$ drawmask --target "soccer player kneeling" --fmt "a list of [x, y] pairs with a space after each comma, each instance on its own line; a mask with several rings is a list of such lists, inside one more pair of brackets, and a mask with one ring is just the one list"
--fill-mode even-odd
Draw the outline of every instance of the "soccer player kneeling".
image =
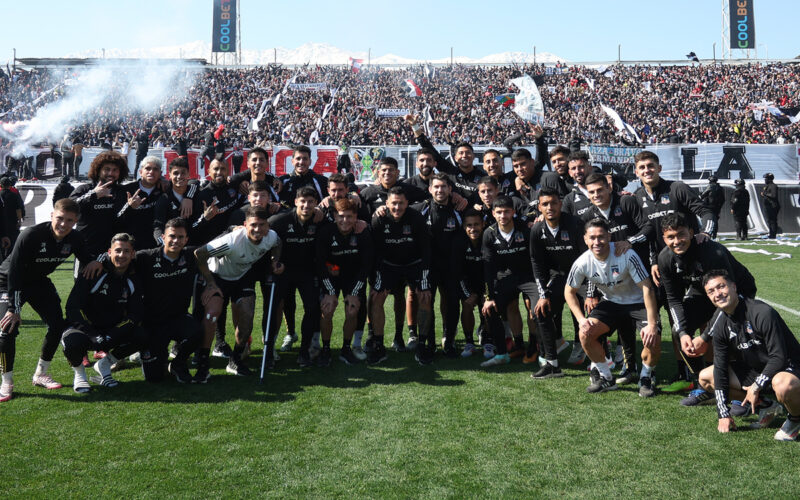
[[321, 280], [322, 287], [321, 302], [321, 327], [322, 349], [316, 361], [319, 366], [329, 366], [331, 359], [330, 341], [333, 327], [332, 319], [338, 304], [338, 297], [340, 292], [344, 295], [345, 309], [345, 318], [343, 326], [343, 343], [339, 359], [349, 365], [356, 364], [360, 361], [351, 351], [351, 342], [357, 321], [359, 310], [367, 305], [365, 290], [367, 278], [372, 266], [373, 254], [372, 235], [367, 230], [356, 235], [355, 228], [357, 220], [358, 206], [353, 200], [346, 198], [335, 201], [334, 209], [335, 225], [325, 225], [316, 238], [316, 257], [317, 273]]
[[[703, 287], [710, 300], [718, 309], [713, 324], [704, 335], [710, 335], [713, 341], [714, 364], [700, 372], [699, 380], [704, 389], [715, 392], [718, 414], [718, 431], [725, 433], [736, 428], [732, 415], [759, 414], [759, 421], [750, 427], [766, 427], [780, 411], [779, 402], [787, 408], [788, 418], [774, 436], [776, 440], [792, 441], [797, 439], [800, 428], [800, 344], [778, 313], [770, 306], [758, 300], [738, 295], [736, 283], [724, 269], [707, 272], [703, 279]], [[770, 402], [760, 395], [771, 386], [778, 402]], [[729, 410], [727, 404], [729, 395], [740, 399], [741, 403], [734, 402]]]
[[125, 232], [113, 235], [103, 271], [97, 278], [91, 279], [79, 276], [69, 296], [66, 306], [67, 323], [71, 326], [64, 331], [61, 341], [65, 356], [75, 372], [73, 390], [79, 393], [85, 393], [91, 390], [82, 361], [88, 350], [103, 351], [108, 354], [93, 366], [100, 377], [91, 380], [106, 387], [115, 387], [119, 383], [111, 376], [111, 367], [117, 360], [141, 350], [143, 366], [152, 358], [146, 348], [146, 333], [140, 325], [144, 311], [141, 285], [131, 265], [134, 257], [134, 238]]
[[[654, 395], [653, 370], [660, 356], [660, 328], [655, 290], [649, 278], [648, 273], [637, 254], [630, 248], [619, 256], [615, 255], [614, 244], [610, 242], [609, 224], [604, 220], [597, 218], [586, 223], [584, 239], [589, 249], [576, 260], [570, 271], [564, 291], [566, 301], [579, 323], [580, 340], [585, 352], [591, 360], [591, 384], [586, 390], [591, 393], [604, 392], [618, 388], [606, 360], [604, 349], [605, 336], [616, 328], [623, 335], [626, 329], [638, 328], [643, 342], [642, 363], [639, 384], [639, 396], [650, 397]], [[604, 299], [585, 316], [578, 299], [577, 290], [585, 280], [595, 284], [598, 289], [603, 292]]]

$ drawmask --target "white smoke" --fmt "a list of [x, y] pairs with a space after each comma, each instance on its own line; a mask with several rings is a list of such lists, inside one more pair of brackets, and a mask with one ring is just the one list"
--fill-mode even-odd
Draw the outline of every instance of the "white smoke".
[[59, 99], [40, 108], [31, 119], [1, 124], [0, 136], [12, 143], [12, 155], [21, 156], [30, 146], [43, 142], [59, 142], [70, 128], [90, 123], [102, 111], [105, 120], [122, 119], [124, 114], [135, 112], [141, 113], [168, 112], [180, 103], [188, 94], [198, 74], [198, 68], [180, 64], [157, 64], [146, 61], [111, 62], [89, 68], [80, 68], [70, 71], [70, 77], [65, 78], [58, 88], [63, 94]]

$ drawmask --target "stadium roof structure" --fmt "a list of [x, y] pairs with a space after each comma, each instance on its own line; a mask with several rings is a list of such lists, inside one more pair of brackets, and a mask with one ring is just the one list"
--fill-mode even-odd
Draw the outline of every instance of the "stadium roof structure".
[[107, 65], [120, 66], [135, 65], [139, 65], [144, 62], [150, 64], [167, 66], [176, 64], [196, 66], [200, 67], [209, 65], [206, 59], [199, 58], [183, 59], [170, 59], [166, 58], [160, 59], [117, 58], [116, 58], [17, 58], [14, 63], [30, 67], [67, 67], [84, 66]]

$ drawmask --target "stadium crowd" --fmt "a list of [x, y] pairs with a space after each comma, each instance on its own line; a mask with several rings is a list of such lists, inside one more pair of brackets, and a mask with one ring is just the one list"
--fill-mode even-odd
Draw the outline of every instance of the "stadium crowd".
[[[138, 352], [145, 380], [159, 383], [169, 372], [179, 383], [208, 383], [211, 378], [210, 356], [228, 358], [227, 374], [252, 377], [248, 361], [257, 305], [256, 282], [261, 289], [262, 331], [267, 331], [260, 373], [274, 368], [281, 352], [296, 348], [295, 313], [302, 313], [297, 362], [302, 368], [330, 366], [335, 312], [342, 301], [340, 362], [378, 364], [387, 360], [385, 300], [395, 296], [393, 350], [411, 353], [421, 366], [433, 363], [438, 352], [449, 358], [469, 358], [482, 351], [484, 369], [515, 362], [531, 364], [531, 378], [542, 381], [563, 377], [562, 363], [590, 368], [589, 393], [604, 393], [632, 383], [644, 399], [662, 392], [689, 392], [680, 404], [693, 406], [716, 401], [719, 432], [735, 429], [734, 416], [757, 415], [755, 426], [767, 426], [785, 410], [789, 414], [774, 438], [795, 441], [800, 431], [800, 344], [775, 309], [755, 298], [756, 280], [714, 237], [720, 206], [709, 194], [704, 200], [683, 183], [660, 178], [659, 158], [648, 150], [635, 155], [635, 173], [643, 185], [633, 194], [616, 189], [608, 177], [592, 170], [587, 153], [558, 146], [547, 153], [545, 129], [530, 128], [540, 155], [521, 148], [512, 153], [513, 172], [503, 173], [501, 152], [486, 150], [478, 167], [470, 143], [455, 144], [452, 164], [432, 148], [419, 116], [407, 115], [396, 132], [420, 144], [415, 176], [401, 180], [396, 159], [381, 159], [375, 183], [359, 191], [342, 173], [325, 177], [312, 171], [310, 149], [295, 145], [292, 173], [275, 179], [267, 171], [266, 151], [252, 148], [244, 171], [231, 176], [225, 161], [212, 160], [207, 183], [189, 179], [187, 158], [178, 157], [165, 168], [155, 155], [140, 160], [137, 181], [123, 183], [131, 175], [125, 157], [111, 150], [95, 156], [89, 170], [89, 181], [55, 202], [51, 219], [12, 236], [3, 230], [2, 246], [13, 248], [0, 267], [0, 402], [13, 399], [16, 337], [27, 328], [20, 312], [27, 303], [48, 327], [31, 383], [53, 391], [63, 387], [48, 372], [59, 346], [74, 372], [72, 389], [78, 393], [118, 386], [112, 368], [128, 356]], [[662, 349], [660, 312], [667, 308], [678, 373], [659, 389], [655, 375]], [[66, 319], [61, 312], [59, 292], [48, 276], [71, 255], [75, 255], [75, 282], [66, 300]], [[565, 304], [571, 313], [575, 337], [564, 339]], [[234, 323], [233, 346], [225, 339], [228, 308]], [[278, 349], [277, 338], [284, 315], [288, 330]], [[464, 336], [461, 351], [455, 348], [458, 327]], [[437, 318], [442, 322], [442, 338], [437, 342]], [[614, 349], [608, 339], [615, 331], [619, 339]], [[86, 375], [93, 355], [95, 377]], [[572, 344], [570, 356], [558, 356]]]
[[[795, 115], [800, 109], [800, 91], [797, 64], [699, 64], [680, 66], [620, 65], [604, 68], [539, 65], [412, 67], [406, 69], [366, 68], [354, 73], [349, 67], [307, 65], [297, 69], [274, 65], [244, 69], [203, 69], [187, 94], [168, 96], [156, 112], [139, 113], [124, 95], [125, 88], [118, 88], [84, 122], [70, 131], [70, 141], [90, 146], [110, 145], [121, 150], [139, 140], [148, 142], [149, 147], [187, 145], [201, 148], [208, 145], [208, 134], [224, 124], [227, 147], [247, 147], [292, 144], [390, 145], [413, 143], [413, 138], [401, 120], [375, 117], [376, 108], [407, 108], [418, 114], [430, 105], [430, 135], [434, 143], [502, 144], [508, 138], [528, 131], [510, 109], [499, 104], [495, 96], [518, 91], [508, 80], [528, 73], [538, 80], [551, 142], [564, 144], [576, 138], [585, 143], [618, 143], [622, 140], [598, 104], [613, 108], [634, 128], [644, 143], [699, 142], [782, 143], [800, 141], [800, 125], [751, 105], [766, 101]], [[60, 97], [71, 88], [64, 83], [75, 76], [72, 70], [32, 70], [0, 77], [0, 120], [9, 123], [32, 118], [39, 109]], [[294, 83], [325, 83], [328, 90], [304, 92], [286, 87], [290, 80]], [[411, 97], [404, 81], [411, 78], [421, 90], [421, 97]], [[261, 112], [257, 130], [251, 125]]]

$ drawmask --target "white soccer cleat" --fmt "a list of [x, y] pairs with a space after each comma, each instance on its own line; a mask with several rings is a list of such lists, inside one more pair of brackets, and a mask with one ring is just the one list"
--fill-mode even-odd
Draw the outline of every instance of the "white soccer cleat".
[[62, 384], [54, 380], [49, 374], [45, 373], [45, 374], [34, 375], [32, 381], [32, 385], [42, 387], [49, 390], [60, 389], [62, 386]]

